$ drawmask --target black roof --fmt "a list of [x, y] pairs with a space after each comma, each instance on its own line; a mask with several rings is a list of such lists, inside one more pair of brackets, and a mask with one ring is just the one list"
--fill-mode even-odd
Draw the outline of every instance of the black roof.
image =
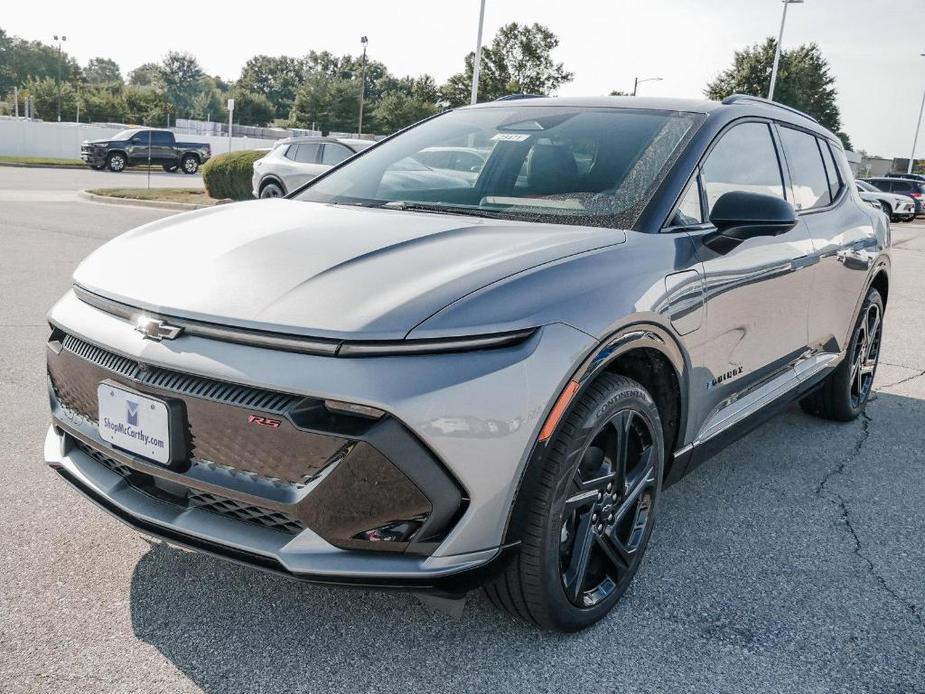
[[837, 140], [836, 136], [810, 116], [785, 105], [746, 95], [734, 95], [721, 102], [704, 99], [675, 98], [671, 97], [608, 96], [590, 97], [545, 97], [487, 102], [463, 108], [529, 108], [562, 106], [584, 108], [631, 108], [639, 110], [662, 110], [695, 113], [731, 120], [751, 115], [769, 118], [799, 126]]

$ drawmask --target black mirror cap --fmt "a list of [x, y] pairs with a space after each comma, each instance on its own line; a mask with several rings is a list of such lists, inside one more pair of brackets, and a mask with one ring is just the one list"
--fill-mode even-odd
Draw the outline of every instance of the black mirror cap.
[[796, 226], [798, 219], [793, 206], [787, 201], [780, 197], [768, 194], [742, 191], [732, 191], [722, 195], [716, 202], [710, 214], [710, 221], [722, 235], [743, 239], [758, 236], [774, 236], [785, 233]]

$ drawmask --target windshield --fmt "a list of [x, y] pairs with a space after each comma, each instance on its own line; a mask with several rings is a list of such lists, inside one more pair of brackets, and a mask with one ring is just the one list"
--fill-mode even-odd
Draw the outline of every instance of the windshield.
[[136, 128], [134, 129], [126, 129], [117, 133], [109, 139], [116, 141], [128, 140], [140, 131]]
[[863, 181], [856, 181], [857, 185], [865, 192], [881, 192], [877, 188]]
[[703, 120], [703, 115], [668, 111], [596, 108], [504, 106], [453, 111], [420, 124], [337, 169], [295, 195], [295, 199], [329, 203], [391, 207], [568, 224], [631, 228], [683, 145]]

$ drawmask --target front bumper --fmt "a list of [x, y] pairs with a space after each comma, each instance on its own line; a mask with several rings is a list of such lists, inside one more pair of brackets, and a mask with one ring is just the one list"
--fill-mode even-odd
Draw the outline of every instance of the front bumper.
[[81, 159], [90, 166], [99, 166], [105, 164], [106, 160], [106, 153], [104, 150], [90, 149], [81, 149]]
[[[114, 449], [100, 439], [93, 424], [67, 415], [51, 393], [54, 425], [46, 444], [46, 462], [86, 496], [140, 530], [188, 546], [307, 579], [375, 585], [432, 586], [489, 564], [499, 553], [511, 505], [533, 442], [549, 407], [580, 358], [593, 346], [592, 338], [566, 325], [549, 325], [523, 344], [502, 349], [470, 353], [348, 359], [277, 351], [188, 336], [165, 342], [146, 341], [128, 322], [84, 304], [71, 291], [51, 310], [51, 321], [72, 336], [149, 366], [309, 398], [343, 400], [388, 411], [390, 420], [401, 423], [458, 486], [465, 502], [440, 536], [401, 553], [356, 549], [346, 542], [331, 543], [325, 519], [344, 515], [337, 495], [323, 497], [324, 470], [313, 470], [297, 493], [285, 484], [275, 490], [262, 479], [280, 472], [261, 468], [261, 448], [241, 444], [235, 449], [254, 462], [243, 477], [255, 471], [261, 479], [245, 481], [198, 464], [187, 470], [170, 470]], [[282, 525], [294, 516], [303, 527], [263, 527], [189, 503], [175, 503], [159, 492], [177, 485], [231, 504], [244, 515], [283, 513]], [[414, 480], [432, 502], [434, 495], [425, 482]], [[392, 462], [406, 454], [389, 452]], [[229, 427], [230, 440], [240, 433]], [[128, 477], [119, 465], [134, 471]]]

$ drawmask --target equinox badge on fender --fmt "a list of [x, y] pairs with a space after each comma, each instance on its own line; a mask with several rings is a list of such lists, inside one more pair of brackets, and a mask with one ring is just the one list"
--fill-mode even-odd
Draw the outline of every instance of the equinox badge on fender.
[[163, 339], [174, 339], [184, 330], [180, 327], [169, 325], [165, 321], [142, 316], [136, 320], [135, 330], [141, 333], [145, 338], [159, 341]]

